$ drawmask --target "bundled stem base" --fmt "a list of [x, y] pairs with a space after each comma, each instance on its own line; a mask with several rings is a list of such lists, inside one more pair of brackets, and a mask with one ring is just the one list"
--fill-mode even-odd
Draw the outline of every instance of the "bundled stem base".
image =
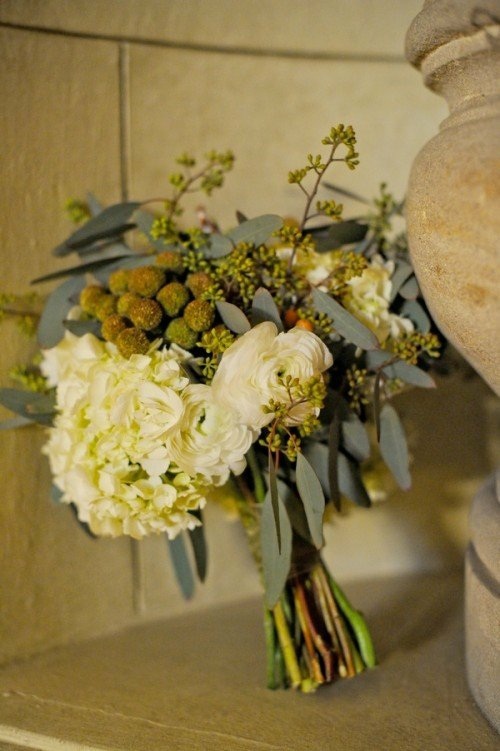
[[329, 574], [323, 562], [319, 558], [310, 570], [293, 575], [289, 580], [279, 600], [273, 608], [265, 610], [265, 625], [267, 656], [267, 684], [270, 689], [293, 687], [307, 693], [313, 691], [322, 684], [330, 683], [340, 678], [351, 677], [375, 665], [375, 657], [372, 641], [363, 616], [352, 607], [345, 595]]

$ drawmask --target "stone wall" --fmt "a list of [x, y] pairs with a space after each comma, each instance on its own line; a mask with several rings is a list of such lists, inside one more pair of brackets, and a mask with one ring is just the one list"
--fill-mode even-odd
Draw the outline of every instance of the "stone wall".
[[[398, 196], [403, 196], [412, 159], [445, 115], [445, 105], [423, 88], [420, 78], [403, 59], [404, 33], [420, 7], [418, 0], [397, 4], [384, 0], [310, 0], [227, 0], [171, 2], [140, 0], [5, 0], [0, 4], [1, 86], [0, 131], [4, 156], [0, 180], [2, 287], [7, 291], [27, 289], [26, 279], [60, 267], [49, 251], [71, 229], [60, 208], [69, 196], [83, 196], [90, 187], [104, 202], [163, 195], [174, 156], [184, 149], [202, 153], [210, 148], [232, 148], [238, 163], [223, 192], [208, 206], [223, 224], [232, 222], [235, 207], [250, 215], [265, 211], [294, 215], [302, 206], [299, 192], [286, 182], [287, 170], [301, 164], [307, 151], [313, 151], [332, 123], [353, 123], [357, 132], [362, 165], [354, 172], [337, 173], [336, 182], [371, 197], [384, 179]], [[1, 661], [16, 658], [58, 643], [111, 630], [141, 619], [201, 607], [258, 591], [259, 584], [236, 523], [225, 520], [217, 507], [207, 513], [211, 566], [208, 582], [192, 604], [184, 605], [172, 579], [164, 541], [90, 540], [76, 525], [69, 509], [51, 503], [48, 467], [39, 452], [44, 436], [32, 427], [13, 433], [1, 433], [0, 461], [4, 488], [0, 514]], [[488, 391], [477, 379], [443, 378], [438, 392], [407, 396], [402, 406], [411, 426], [415, 484], [410, 494], [399, 494], [369, 512], [352, 509], [328, 528], [329, 559], [341, 579], [459, 566], [466, 539], [466, 516], [469, 499], [488, 469]], [[2, 385], [8, 366], [25, 358], [28, 348], [10, 324], [3, 324]]]

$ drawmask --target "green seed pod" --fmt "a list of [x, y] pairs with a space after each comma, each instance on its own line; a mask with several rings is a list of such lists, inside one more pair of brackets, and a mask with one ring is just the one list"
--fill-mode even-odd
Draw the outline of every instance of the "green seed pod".
[[102, 322], [109, 316], [117, 312], [117, 299], [114, 295], [108, 294], [104, 294], [101, 298], [96, 307], [96, 318]]
[[213, 322], [215, 314], [212, 306], [208, 301], [197, 299], [188, 304], [184, 311], [184, 318], [189, 327], [196, 332], [201, 332], [209, 329]]
[[151, 331], [159, 326], [163, 317], [163, 310], [159, 303], [154, 300], [146, 298], [140, 298], [131, 303], [129, 310], [128, 316], [136, 327], [147, 331]]
[[134, 327], [123, 329], [123, 331], [117, 336], [116, 344], [120, 353], [123, 357], [128, 359], [134, 354], [145, 354], [149, 351], [150, 344], [149, 340], [144, 332], [140, 329]]
[[199, 297], [213, 285], [213, 280], [208, 273], [200, 271], [188, 275], [186, 285], [190, 290], [196, 299]]
[[169, 342], [174, 343], [187, 350], [194, 348], [198, 340], [198, 334], [191, 329], [183, 318], [174, 318], [169, 324], [164, 335]]
[[129, 327], [129, 322], [123, 317], [115, 313], [107, 317], [102, 323], [101, 332], [105, 340], [115, 343], [118, 336], [122, 331]]
[[84, 312], [94, 317], [96, 316], [97, 306], [98, 304], [107, 293], [103, 286], [95, 285], [88, 285], [80, 292], [79, 301], [81, 307]]
[[120, 296], [117, 302], [117, 311], [120, 315], [128, 317], [131, 305], [137, 300], [142, 299], [137, 295], [130, 292], [126, 292]]
[[128, 291], [128, 269], [118, 269], [110, 274], [109, 278], [108, 283], [109, 288], [112, 294], [121, 295]]
[[167, 250], [157, 255], [155, 261], [158, 266], [165, 270], [179, 275], [183, 273], [185, 268], [182, 255], [176, 251]]
[[156, 297], [156, 298], [169, 317], [176, 317], [189, 301], [190, 297], [189, 293], [186, 287], [179, 282], [172, 282], [161, 288]]
[[159, 266], [145, 266], [136, 268], [130, 270], [128, 276], [128, 287], [129, 291], [143, 297], [154, 297], [160, 288], [164, 285], [166, 280], [165, 273]]

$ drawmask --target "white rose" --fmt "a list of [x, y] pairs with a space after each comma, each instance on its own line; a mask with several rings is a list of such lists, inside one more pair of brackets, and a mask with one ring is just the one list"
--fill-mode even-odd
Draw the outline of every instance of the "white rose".
[[[224, 352], [212, 383], [216, 400], [224, 407], [237, 413], [240, 422], [257, 432], [273, 420], [273, 414], [265, 413], [264, 408], [271, 399], [290, 405], [290, 398], [282, 382], [283, 377], [289, 375], [303, 382], [322, 373], [332, 365], [333, 359], [325, 344], [312, 332], [297, 328], [285, 333], [279, 333], [274, 323], [264, 321], [243, 335]], [[288, 423], [299, 424], [312, 410], [307, 403], [293, 409]]]

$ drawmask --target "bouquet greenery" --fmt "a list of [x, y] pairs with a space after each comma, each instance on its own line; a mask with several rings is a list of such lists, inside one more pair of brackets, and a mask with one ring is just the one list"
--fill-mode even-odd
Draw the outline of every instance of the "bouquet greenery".
[[[67, 207], [79, 227], [53, 253], [62, 258], [75, 252], [79, 264], [33, 281], [40, 282], [68, 277], [45, 301], [40, 316], [15, 306], [22, 298], [2, 296], [2, 313], [20, 314], [24, 327], [36, 324], [40, 353], [37, 362], [14, 372], [23, 389], [0, 389], [0, 402], [18, 414], [3, 427], [37, 423], [48, 426], [44, 452], [49, 458], [57, 500], [72, 505], [82, 526], [96, 536], [166, 534], [180, 585], [189, 597], [193, 586], [184, 542], [189, 540], [200, 580], [207, 570], [202, 510], [215, 489], [228, 483], [264, 585], [268, 685], [312, 691], [321, 684], [354, 675], [376, 664], [367, 624], [330, 575], [321, 557], [326, 502], [338, 509], [344, 497], [366, 508], [371, 502], [363, 471], [374, 452], [382, 457], [402, 489], [410, 486], [408, 451], [404, 434], [392, 397], [409, 386], [433, 387], [429, 371], [440, 345], [421, 299], [402, 235], [391, 234], [391, 221], [403, 208], [384, 189], [365, 219], [345, 220], [332, 192], [365, 201], [324, 181], [326, 171], [337, 161], [352, 169], [358, 164], [354, 130], [339, 124], [323, 140], [327, 155], [308, 155], [306, 166], [289, 173], [289, 181], [305, 194], [303, 219], [285, 222], [273, 213], [249, 219], [237, 211], [238, 226], [223, 234], [200, 207], [197, 227], [182, 227], [182, 199], [197, 189], [210, 196], [233, 166], [233, 154], [210, 152], [202, 166], [186, 153], [177, 160], [179, 171], [170, 176], [171, 197], [102, 207], [92, 195], [86, 203], [71, 201]], [[375, 446], [366, 423], [374, 424]], [[318, 198], [320, 189], [331, 191], [325, 199]]]

